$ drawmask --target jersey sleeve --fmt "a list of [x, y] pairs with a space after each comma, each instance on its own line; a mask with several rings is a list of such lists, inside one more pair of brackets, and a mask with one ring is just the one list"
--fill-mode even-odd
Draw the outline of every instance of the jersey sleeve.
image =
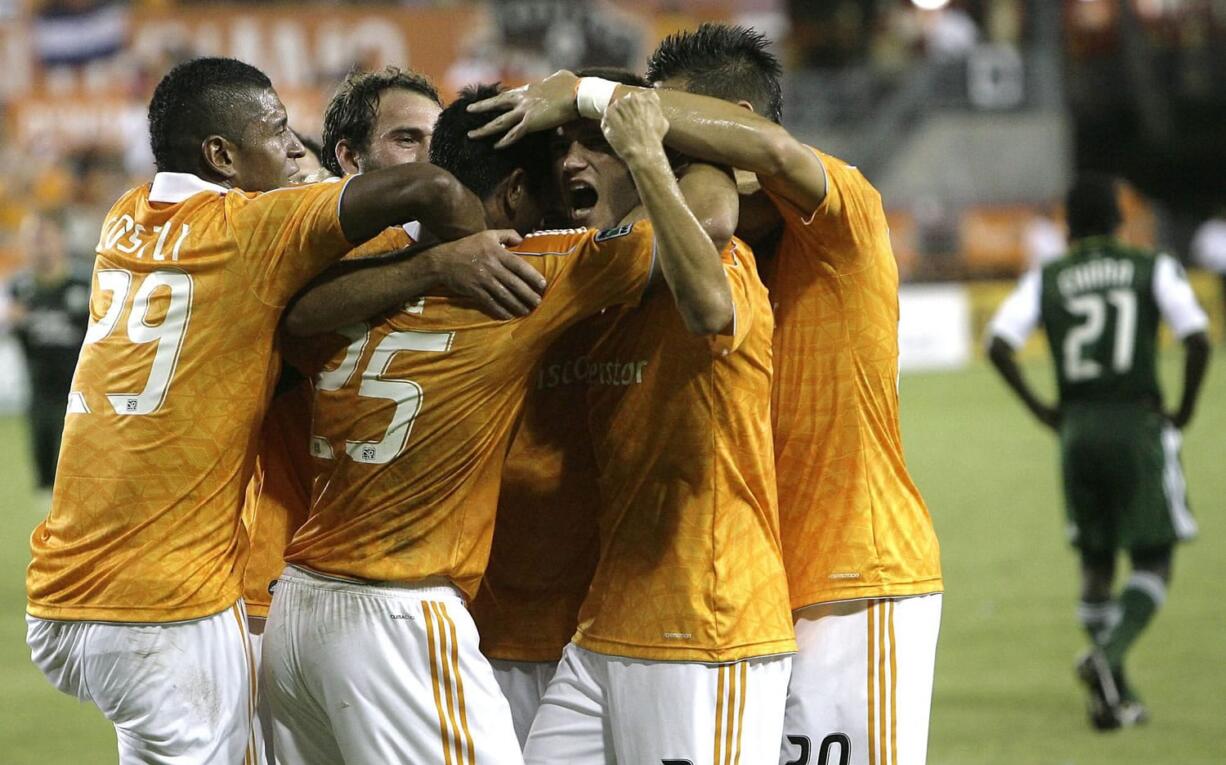
[[857, 260], [877, 246], [883, 237], [888, 244], [888, 226], [879, 193], [856, 168], [811, 147], [806, 147], [818, 157], [826, 176], [826, 196], [815, 210], [804, 210], [778, 194], [767, 192], [782, 217], [785, 228], [793, 232], [806, 245], [805, 249], [840, 270], [853, 270], [857, 268]]
[[1205, 331], [1208, 327], [1208, 317], [1197, 301], [1191, 286], [1181, 265], [1171, 255], [1159, 254], [1155, 263], [1153, 283], [1154, 297], [1164, 320], [1178, 338], [1182, 339], [1192, 334]]
[[1023, 276], [1018, 285], [997, 311], [988, 326], [988, 338], [999, 337], [1015, 349], [1023, 345], [1039, 323], [1041, 316], [1041, 270], [1033, 269]]
[[274, 190], [248, 199], [232, 213], [231, 225], [244, 262], [250, 265], [254, 289], [266, 303], [282, 306], [311, 279], [352, 248], [342, 230], [339, 216], [340, 200], [349, 179]]
[[589, 232], [573, 246], [567, 255], [556, 260], [561, 270], [555, 275], [545, 273], [549, 283], [559, 294], [549, 302], [548, 294], [542, 302], [552, 304], [569, 317], [585, 317], [614, 306], [638, 304], [647, 287], [655, 255], [654, 234], [649, 223], [642, 221], [598, 232]]
[[708, 338], [713, 355], [726, 356], [736, 351], [748, 334], [755, 321], [760, 320], [756, 315], [751, 295], [759, 278], [753, 265], [752, 256], [749, 252], [747, 246], [734, 240], [726, 248], [723, 265], [725, 276], [728, 281], [732, 300], [733, 318], [729, 327], [721, 333]]

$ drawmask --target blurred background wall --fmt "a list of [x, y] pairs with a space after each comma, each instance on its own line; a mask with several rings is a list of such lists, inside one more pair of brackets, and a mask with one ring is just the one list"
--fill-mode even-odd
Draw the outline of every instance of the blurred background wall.
[[[144, 117], [147, 100], [159, 77], [178, 60], [208, 53], [238, 57], [265, 69], [284, 98], [297, 131], [318, 137], [322, 108], [336, 84], [352, 67], [408, 66], [427, 73], [449, 93], [474, 80], [518, 84], [560, 69], [601, 63], [640, 69], [661, 36], [709, 19], [754, 25], [770, 36], [786, 66], [784, 123], [807, 141], [860, 167], [885, 196], [902, 280], [902, 356], [905, 370], [961, 366], [976, 354], [983, 325], [1018, 273], [1062, 251], [1061, 193], [1078, 168], [1112, 171], [1128, 179], [1126, 239], [1168, 250], [1189, 265], [1226, 267], [1226, 219], [1210, 222], [1226, 205], [1226, 0], [411, 0], [404, 2], [251, 2], [231, 4], [185, 0], [0, 0], [0, 282], [24, 267], [19, 224], [33, 212], [46, 214], [62, 227], [71, 257], [88, 270], [103, 215], [119, 194], [153, 174]], [[9, 338], [0, 335], [0, 411], [18, 407], [24, 397], [20, 357]], [[1194, 278], [1220, 329], [1220, 281], [1206, 274]], [[5, 291], [0, 291], [0, 333], [6, 327]]]

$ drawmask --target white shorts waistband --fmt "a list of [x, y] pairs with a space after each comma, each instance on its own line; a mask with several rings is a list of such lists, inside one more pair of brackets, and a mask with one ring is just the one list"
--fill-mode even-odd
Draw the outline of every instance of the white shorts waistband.
[[414, 582], [398, 583], [358, 581], [324, 574], [293, 565], [287, 565], [281, 574], [279, 586], [286, 584], [292, 584], [328, 591], [394, 598], [410, 598], [422, 600], [455, 599], [464, 602], [464, 595], [457, 587], [444, 577], [432, 577]]

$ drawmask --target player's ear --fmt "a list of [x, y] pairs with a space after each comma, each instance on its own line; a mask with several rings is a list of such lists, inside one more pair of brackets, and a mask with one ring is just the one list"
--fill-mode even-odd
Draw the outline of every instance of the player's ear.
[[226, 181], [232, 181], [238, 175], [236, 146], [229, 140], [219, 135], [210, 135], [203, 140], [201, 147], [203, 161], [206, 169], [219, 176]]
[[360, 173], [360, 168], [358, 162], [358, 155], [347, 139], [341, 139], [337, 144], [335, 150], [336, 159], [340, 167], [346, 175]]

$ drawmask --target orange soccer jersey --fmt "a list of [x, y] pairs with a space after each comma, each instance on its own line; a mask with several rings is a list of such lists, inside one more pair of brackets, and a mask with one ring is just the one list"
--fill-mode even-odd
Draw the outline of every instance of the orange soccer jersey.
[[[309, 514], [313, 466], [310, 451], [310, 424], [313, 390], [309, 380], [302, 379], [270, 400], [260, 434], [255, 470], [246, 492], [243, 516], [250, 542], [250, 553], [243, 579], [243, 597], [249, 617], [266, 617], [270, 608], [273, 587], [284, 567], [284, 552], [294, 533], [305, 521]], [[389, 229], [345, 255], [349, 259], [379, 255], [409, 246], [414, 243], [405, 226]]]
[[647, 282], [653, 251], [651, 226], [642, 224], [603, 232], [553, 232], [530, 236], [514, 251], [525, 256], [549, 281], [541, 304], [527, 317], [499, 323], [455, 299], [431, 296], [371, 323], [346, 328], [330, 347], [321, 347], [319, 357], [330, 361], [317, 376], [312, 451], [324, 461], [316, 477], [311, 516], [286, 551], [286, 561], [326, 574], [379, 582], [411, 582], [446, 578], [473, 599], [488, 558], [503, 462], [535, 366], [551, 343], [570, 325], [609, 306], [637, 302]]
[[585, 597], [600, 552], [595, 518], [599, 502], [596, 485], [596, 469], [587, 427], [585, 386], [590, 375], [600, 376], [588, 354], [617, 314], [610, 311], [572, 327], [553, 345], [532, 376], [527, 400], [504, 464], [492, 549], [480, 592], [470, 607], [480, 634], [482, 653], [489, 658], [513, 661], [557, 661], [574, 634], [580, 605]]
[[592, 354], [598, 374], [588, 374], [589, 421], [599, 473], [601, 554], [588, 596], [581, 609], [575, 644], [592, 651], [649, 660], [726, 662], [796, 650], [780, 546], [769, 419], [772, 319], [768, 298], [747, 247], [734, 240], [723, 253], [736, 316], [731, 333], [706, 342], [688, 333], [670, 295], [658, 293], [637, 310], [627, 311]]
[[283, 305], [313, 276], [352, 247], [342, 234], [338, 213], [344, 183], [324, 183], [261, 194], [227, 190], [190, 175], [161, 173], [149, 184], [126, 193], [107, 214], [98, 248], [91, 302], [91, 322], [74, 377], [51, 512], [31, 537], [33, 559], [27, 574], [28, 612], [36, 618], [160, 623], [209, 616], [230, 607], [239, 596], [248, 542], [240, 521], [243, 493], [251, 472], [254, 442], [273, 381], [273, 337]]
[[826, 198], [816, 211], [800, 211], [784, 199], [775, 199], [785, 224], [769, 280], [776, 318], [774, 345], [775, 373], [772, 406], [782, 538], [793, 608], [837, 600], [932, 593], [942, 590], [938, 545], [929, 513], [905, 466], [899, 422], [898, 375], [898, 275], [879, 194], [855, 168], [819, 152], [828, 180]]

